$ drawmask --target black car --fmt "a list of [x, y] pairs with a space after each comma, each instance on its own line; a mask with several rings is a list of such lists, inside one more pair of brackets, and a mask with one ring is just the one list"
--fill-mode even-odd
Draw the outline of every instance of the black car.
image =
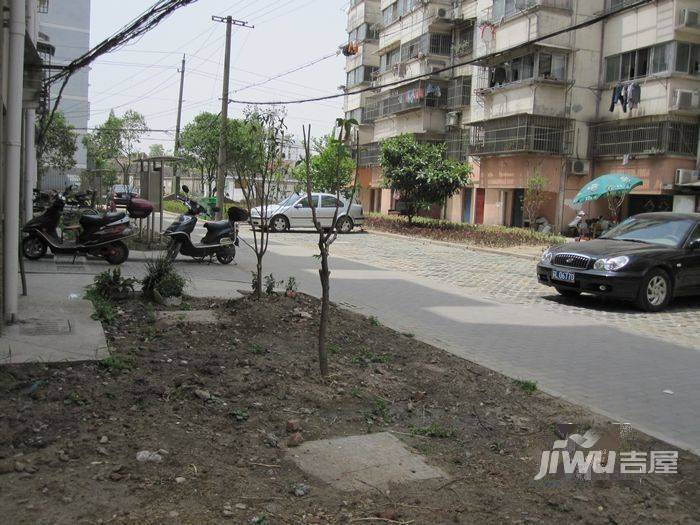
[[563, 296], [575, 296], [585, 292], [601, 296], [607, 296], [635, 302], [638, 307], [647, 311], [658, 311], [664, 309], [675, 296], [700, 295], [700, 213], [645, 213], [627, 219], [598, 239], [585, 242], [570, 243], [551, 248], [544, 253], [537, 267], [539, 283], [554, 287]]
[[138, 197], [138, 193], [134, 192], [132, 187], [122, 184], [118, 184], [113, 186], [111, 192], [114, 199], [115, 205], [120, 206], [125, 206], [130, 202], [131, 198]]

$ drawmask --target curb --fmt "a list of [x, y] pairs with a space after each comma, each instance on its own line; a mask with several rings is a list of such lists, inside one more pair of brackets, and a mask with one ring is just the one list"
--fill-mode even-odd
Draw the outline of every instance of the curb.
[[365, 231], [372, 234], [376, 234], [395, 238], [404, 239], [416, 240], [433, 244], [469, 250], [509, 256], [531, 261], [539, 261], [539, 256], [523, 254], [519, 254], [493, 248], [488, 248], [452, 242], [436, 240], [418, 236], [405, 235], [386, 232], [365, 227]]

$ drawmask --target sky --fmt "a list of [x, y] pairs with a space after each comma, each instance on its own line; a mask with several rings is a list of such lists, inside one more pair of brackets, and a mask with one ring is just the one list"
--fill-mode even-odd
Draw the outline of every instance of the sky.
[[[139, 148], [147, 153], [150, 144], [161, 143], [168, 152], [173, 149], [180, 75], [178, 69], [184, 52], [187, 61], [183, 102], [182, 127], [202, 111], [220, 112], [226, 24], [212, 21], [211, 15], [231, 16], [254, 25], [255, 29], [233, 28], [231, 58], [231, 98], [258, 101], [274, 101], [337, 94], [345, 79], [343, 55], [333, 56], [307, 68], [256, 87], [235, 91], [334, 53], [347, 37], [345, 29], [348, 0], [199, 0], [193, 4], [181, 8], [140, 39], [97, 60], [91, 69], [89, 98], [91, 104], [90, 127], [97, 126], [106, 120], [112, 108], [118, 116], [130, 108], [144, 115], [150, 129], [171, 131], [148, 133]], [[145, 5], [151, 5], [156, 0], [91, 0], [91, 46], [95, 45], [141, 14]], [[303, 124], [311, 124], [314, 137], [329, 132], [336, 117], [342, 116], [342, 97], [334, 100], [287, 107], [287, 126], [294, 136], [301, 137]], [[228, 111], [231, 118], [241, 117], [244, 106], [231, 104]]]

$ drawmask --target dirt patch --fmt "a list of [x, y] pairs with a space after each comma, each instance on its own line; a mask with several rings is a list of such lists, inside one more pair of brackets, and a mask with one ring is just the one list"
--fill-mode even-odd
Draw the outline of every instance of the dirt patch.
[[[3, 366], [0, 370], [0, 505], [5, 523], [231, 523], [302, 524], [394, 522], [415, 524], [584, 522], [589, 523], [693, 523], [700, 515], [700, 470], [697, 457], [681, 452], [678, 474], [641, 476], [593, 482], [534, 481], [543, 450], [551, 450], [558, 422], [605, 424], [583, 410], [517, 384], [504, 377], [346, 311], [332, 310], [329, 379], [319, 379], [315, 346], [317, 301], [300, 295], [295, 298], [275, 297], [258, 302], [248, 298], [228, 302], [194, 299], [171, 309], [216, 310], [219, 324], [178, 323], [166, 329], [156, 328], [154, 308], [137, 300], [121, 303], [118, 323], [106, 328], [114, 354], [102, 363]], [[354, 492], [341, 491], [300, 469], [289, 456], [300, 443], [388, 431], [448, 477]], [[671, 450], [670, 446], [634, 433], [626, 440], [632, 451]]]

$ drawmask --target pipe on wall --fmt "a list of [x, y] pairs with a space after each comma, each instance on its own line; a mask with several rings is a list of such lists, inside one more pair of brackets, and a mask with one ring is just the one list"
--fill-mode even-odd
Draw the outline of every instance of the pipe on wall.
[[5, 216], [3, 237], [4, 311], [7, 322], [14, 322], [17, 316], [18, 304], [18, 271], [20, 190], [22, 145], [22, 109], [24, 54], [26, 23], [25, 0], [10, 0], [9, 39], [8, 88], [6, 106], [6, 168], [4, 192], [4, 212]]

